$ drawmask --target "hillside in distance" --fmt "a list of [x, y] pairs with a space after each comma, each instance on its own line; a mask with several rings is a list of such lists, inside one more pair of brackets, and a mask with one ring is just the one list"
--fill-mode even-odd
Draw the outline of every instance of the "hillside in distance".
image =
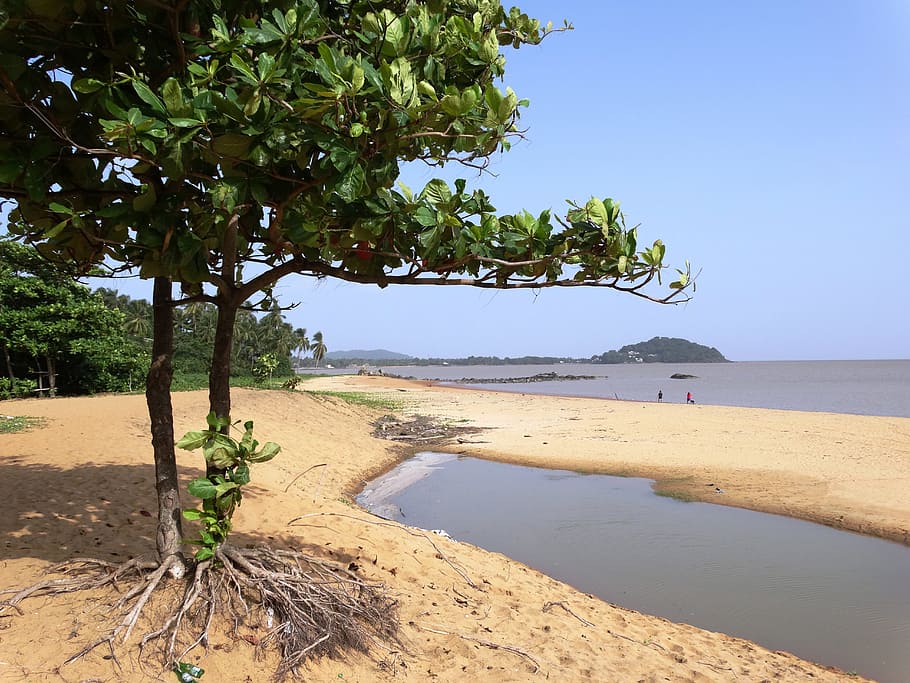
[[647, 341], [624, 346], [618, 350], [608, 351], [592, 357], [590, 362], [609, 364], [638, 363], [699, 363], [730, 362], [715, 348], [702, 345], [684, 339], [665, 337], [655, 337]]
[[547, 365], [571, 363], [589, 363], [602, 364], [671, 362], [680, 363], [729, 362], [717, 349], [677, 338], [655, 337], [648, 341], [625, 346], [618, 350], [608, 351], [590, 358], [578, 358], [547, 356], [500, 357], [496, 356], [473, 356], [457, 358], [420, 358], [383, 349], [364, 350], [359, 349], [332, 351], [324, 357], [336, 367], [354, 367], [366, 364], [393, 366], [408, 365], [427, 366], [444, 365], [463, 366], [486, 365]]
[[408, 360], [412, 358], [408, 355], [383, 349], [365, 350], [355, 349], [351, 350], [333, 351], [326, 354], [325, 358], [329, 360], [342, 359], [371, 361], [384, 360]]

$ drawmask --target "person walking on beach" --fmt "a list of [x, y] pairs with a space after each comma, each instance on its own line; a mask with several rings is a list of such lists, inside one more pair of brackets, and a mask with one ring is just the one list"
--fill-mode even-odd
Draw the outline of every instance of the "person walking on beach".
[[694, 404], [694, 401], [691, 392], [687, 392], [687, 395], [686, 400], [687, 404]]
[[658, 402], [662, 402], [663, 394], [662, 389], [658, 391]]

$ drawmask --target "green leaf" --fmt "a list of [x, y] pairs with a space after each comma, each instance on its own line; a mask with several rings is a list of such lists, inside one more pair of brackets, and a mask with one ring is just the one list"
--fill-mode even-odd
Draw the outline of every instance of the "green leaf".
[[249, 462], [258, 463], [266, 462], [274, 458], [280, 452], [281, 448], [279, 445], [273, 442], [267, 442], [259, 452], [252, 455], [248, 458]]
[[420, 80], [417, 85], [419, 93], [429, 98], [434, 101], [439, 101], [434, 87], [428, 82], [424, 80]]
[[230, 419], [226, 416], [218, 416], [216, 412], [213, 409], [206, 417], [206, 421], [212, 431], [219, 431], [229, 426], [230, 424]]
[[177, 447], [181, 449], [191, 451], [203, 447], [212, 435], [211, 431], [205, 430], [207, 431], [192, 431], [185, 434], [176, 444]]
[[92, 78], [85, 78], [81, 79], [78, 79], [72, 82], [72, 88], [77, 92], [86, 94], [90, 94], [98, 91], [107, 86], [107, 84], [99, 80]]
[[231, 493], [234, 490], [239, 488], [238, 484], [234, 482], [230, 481], [226, 481], [216, 485], [215, 488], [217, 495], [216, 497], [220, 499], [227, 494]]
[[143, 213], [151, 211], [155, 206], [157, 202], [157, 196], [154, 185], [149, 184], [145, 192], [133, 199], [133, 209], [138, 212]]
[[417, 80], [411, 70], [411, 64], [406, 58], [398, 57], [390, 64], [383, 67], [383, 73], [386, 78], [390, 96], [395, 103], [409, 108], [417, 94]]
[[212, 147], [215, 152], [221, 156], [226, 157], [244, 159], [248, 153], [251, 147], [253, 140], [250, 136], [234, 133], [228, 133], [215, 138], [212, 143]]
[[193, 521], [202, 519], [204, 515], [201, 511], [193, 508], [187, 508], [182, 511], [183, 516], [185, 519]]
[[242, 486], [248, 484], [250, 481], [250, 469], [248, 465], [244, 464], [239, 464], [233, 472], [233, 479], [238, 485]]
[[191, 109], [184, 99], [180, 83], [175, 78], [171, 77], [164, 82], [161, 89], [163, 100], [169, 114], [176, 117], [182, 117], [187, 115]]
[[364, 170], [359, 164], [355, 164], [345, 175], [336, 186], [335, 190], [341, 199], [348, 202], [356, 200], [361, 194], [366, 181]]
[[447, 203], [452, 197], [451, 190], [446, 182], [440, 179], [434, 179], [428, 182], [421, 193], [421, 198], [426, 198], [436, 204]]
[[249, 65], [247, 65], [237, 53], [233, 53], [230, 58], [230, 63], [236, 70], [240, 72], [242, 78], [252, 85], [259, 86], [259, 80], [258, 78]]
[[218, 493], [215, 485], [208, 479], [204, 477], [200, 477], [190, 482], [188, 486], [188, 490], [190, 494], [203, 500], [214, 499]]
[[414, 198], [413, 190], [408, 186], [400, 180], [397, 180], [396, 183], [401, 192], [405, 198], [409, 202], [413, 202]]
[[138, 80], [133, 80], [132, 83], [134, 89], [139, 97], [153, 108], [158, 114], [167, 114], [166, 109], [161, 99], [144, 83]]
[[180, 128], [189, 128], [202, 126], [203, 122], [199, 120], [190, 118], [172, 117], [167, 120], [174, 126]]
[[462, 110], [462, 101], [460, 95], [450, 94], [446, 94], [440, 101], [440, 105], [444, 112], [454, 117], [460, 115]]
[[207, 547], [203, 547], [195, 553], [195, 558], [197, 562], [201, 562], [210, 559], [214, 557], [215, 553], [213, 549]]
[[603, 202], [599, 199], [593, 197], [585, 204], [585, 211], [588, 220], [602, 228], [608, 227], [610, 222], [609, 214]]
[[236, 451], [221, 446], [211, 450], [206, 453], [206, 460], [219, 469], [226, 469], [235, 465], [238, 461], [236, 455]]
[[244, 114], [248, 116], [254, 116], [258, 111], [262, 102], [262, 96], [258, 90], [252, 94], [246, 102], [243, 109]]
[[351, 94], [357, 94], [362, 88], [365, 81], [365, 70], [360, 66], [355, 64], [351, 72], [350, 78], [351, 86]]
[[[415, 220], [421, 225], [428, 228], [435, 227], [438, 223], [436, 212], [426, 206], [420, 206], [414, 214]], [[425, 233], [421, 233], [422, 236]]]

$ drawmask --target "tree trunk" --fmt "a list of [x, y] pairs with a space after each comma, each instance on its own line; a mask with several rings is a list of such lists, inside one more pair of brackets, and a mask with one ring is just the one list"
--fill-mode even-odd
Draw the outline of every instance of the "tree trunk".
[[[211, 367], [209, 375], [209, 395], [210, 409], [219, 417], [230, 419], [231, 403], [230, 386], [231, 358], [233, 342], [234, 328], [238, 307], [229, 302], [225, 302], [224, 298], [219, 297], [218, 306], [218, 315], [215, 334]], [[223, 470], [207, 463], [207, 477], [216, 474], [223, 474]], [[223, 430], [226, 434], [229, 427]]]
[[153, 308], [153, 336], [152, 361], [146, 381], [146, 397], [151, 426], [151, 432], [154, 454], [158, 515], [156, 542], [157, 557], [161, 563], [173, 555], [180, 560], [170, 572], [177, 577], [182, 576], [185, 570], [182, 554], [182, 523], [176, 460], [172, 405], [170, 391], [173, 373], [172, 359], [174, 332], [171, 292], [172, 284], [170, 278], [158, 277], [154, 279]]
[[230, 417], [231, 403], [230, 389], [231, 355], [237, 307], [219, 300], [218, 307], [218, 316], [213, 347], [212, 363], [209, 378], [209, 393], [210, 409], [220, 417]]
[[7, 373], [10, 381], [10, 385], [11, 391], [15, 384], [16, 379], [12, 365], [8, 347], [4, 343], [3, 350]]
[[56, 368], [54, 359], [49, 354], [46, 358], [46, 363], [49, 387], [48, 392], [49, 397], [56, 397]]

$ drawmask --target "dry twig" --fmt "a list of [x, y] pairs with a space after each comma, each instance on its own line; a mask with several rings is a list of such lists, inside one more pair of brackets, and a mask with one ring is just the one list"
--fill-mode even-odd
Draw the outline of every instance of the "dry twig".
[[549, 612], [550, 607], [557, 606], [562, 607], [564, 610], [577, 619], [587, 627], [594, 627], [594, 624], [581, 617], [569, 608], [565, 602], [561, 601], [551, 601], [546, 603], [545, 603], [542, 609], [543, 612]]
[[455, 636], [467, 641], [470, 641], [492, 649], [509, 651], [527, 659], [533, 664], [535, 668], [533, 673], [537, 673], [541, 668], [536, 659], [527, 652], [514, 646], [501, 644], [490, 641], [452, 632], [420, 626], [420, 625], [412, 622], [413, 626], [420, 630], [441, 635]]

